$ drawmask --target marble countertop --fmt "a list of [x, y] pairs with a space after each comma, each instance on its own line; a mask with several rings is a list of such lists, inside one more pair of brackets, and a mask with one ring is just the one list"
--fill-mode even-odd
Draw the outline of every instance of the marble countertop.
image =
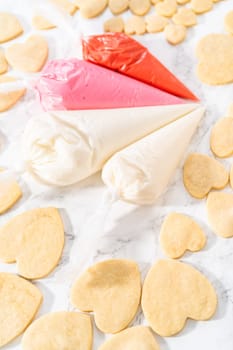
[[[25, 210], [39, 206], [55, 206], [61, 209], [65, 224], [66, 242], [64, 253], [58, 268], [47, 278], [36, 282], [44, 295], [44, 301], [39, 316], [51, 311], [72, 310], [69, 300], [69, 291], [73, 275], [72, 260], [85, 258], [84, 253], [87, 247], [90, 260], [97, 261], [108, 258], [129, 258], [138, 262], [144, 277], [151, 264], [164, 255], [159, 245], [158, 238], [161, 224], [166, 214], [173, 210], [189, 214], [200, 223], [208, 238], [207, 246], [199, 253], [185, 255], [182, 260], [195, 266], [207, 276], [213, 284], [217, 292], [219, 300], [218, 310], [213, 319], [207, 322], [196, 322], [189, 320], [184, 330], [177, 337], [165, 338], [157, 337], [162, 350], [194, 350], [198, 349], [233, 350], [233, 239], [219, 238], [213, 233], [208, 225], [204, 200], [200, 202], [190, 197], [183, 186], [181, 169], [178, 169], [174, 178], [167, 191], [153, 207], [138, 207], [121, 202], [116, 202], [108, 209], [104, 225], [100, 204], [106, 190], [98, 174], [79, 185], [58, 190], [37, 184], [28, 174], [22, 172], [19, 143], [22, 131], [29, 118], [40, 110], [35, 102], [33, 92], [29, 91], [25, 98], [13, 109], [0, 115], [0, 137], [5, 143], [0, 152], [0, 166], [13, 168], [19, 175], [19, 180], [24, 192], [24, 197], [14, 208], [0, 218], [0, 225], [16, 214]], [[188, 150], [211, 154], [209, 147], [209, 136], [211, 127], [216, 120], [223, 115], [233, 99], [233, 85], [212, 87], [201, 84], [195, 76], [196, 61], [194, 53], [196, 44], [201, 37], [208, 33], [217, 32], [224, 32], [223, 20], [226, 13], [233, 8], [233, 0], [224, 0], [215, 5], [214, 10], [198, 18], [199, 24], [188, 32], [188, 39], [181, 45], [173, 47], [166, 42], [162, 34], [147, 35], [137, 38], [146, 46], [200, 97], [207, 110], [206, 115]], [[74, 55], [78, 50], [73, 43], [78, 43], [78, 33], [98, 33], [102, 31], [103, 18], [109, 18], [111, 13], [107, 12], [99, 18], [89, 21], [81, 20], [78, 13], [71, 19], [61, 16], [60, 21], [65, 27], [42, 33], [48, 38], [50, 48], [50, 58]], [[0, 2], [0, 11], [12, 11], [19, 16], [25, 29], [25, 35], [18, 40], [22, 40], [32, 32], [30, 21], [36, 6], [41, 6], [46, 1], [9, 0]], [[86, 240], [86, 231], [92, 228], [89, 222], [96, 219], [96, 211], [101, 219], [98, 228], [103, 233], [97, 247], [93, 247], [93, 239]], [[104, 341], [105, 337], [96, 330], [94, 350]], [[0, 271], [16, 272], [16, 265], [0, 264]], [[4, 349], [20, 349], [20, 337]], [[146, 324], [140, 310], [133, 324]], [[232, 163], [232, 158], [223, 161], [229, 168]], [[232, 191], [229, 186], [225, 191]], [[95, 228], [93, 235], [98, 234]]]

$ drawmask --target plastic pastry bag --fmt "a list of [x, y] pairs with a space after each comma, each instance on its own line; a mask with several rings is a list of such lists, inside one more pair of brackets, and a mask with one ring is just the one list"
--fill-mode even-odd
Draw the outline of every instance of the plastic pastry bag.
[[91, 62], [119, 72], [133, 78], [144, 82], [152, 86], [185, 99], [196, 101], [199, 99], [179, 80], [154, 56], [150, 53], [148, 49], [132, 38], [122, 33], [106, 33], [108, 34], [88, 36], [82, 39], [83, 53], [83, 58]]

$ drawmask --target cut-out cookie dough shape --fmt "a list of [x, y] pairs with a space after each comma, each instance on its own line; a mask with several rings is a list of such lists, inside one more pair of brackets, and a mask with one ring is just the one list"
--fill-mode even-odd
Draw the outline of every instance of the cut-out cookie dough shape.
[[129, 7], [131, 11], [134, 15], [143, 16], [148, 13], [151, 7], [151, 3], [150, 0], [129, 0]]
[[23, 29], [17, 17], [12, 14], [3, 12], [0, 12], [0, 43], [3, 43], [13, 39], [17, 37], [23, 33]]
[[185, 162], [183, 172], [183, 178], [185, 187], [189, 194], [195, 198], [200, 199], [204, 198], [212, 189], [223, 189], [227, 184], [229, 180], [229, 173], [222, 164], [213, 158], [206, 155], [197, 153], [193, 153], [188, 156]]
[[[4, 92], [0, 92], [0, 112], [3, 112], [8, 110], [14, 106], [25, 94], [26, 93], [26, 89], [19, 89], [19, 90]], [[16, 81], [16, 79], [10, 76], [0, 76], [0, 84], [5, 83]]]
[[225, 117], [220, 119], [219, 119], [212, 129], [210, 139], [210, 146], [213, 153], [217, 156], [221, 158], [230, 157], [233, 153], [233, 117]]
[[140, 272], [138, 266], [135, 262], [128, 260], [108, 260], [96, 264], [89, 268], [73, 285], [71, 293], [71, 303], [81, 311], [89, 312], [93, 311], [95, 316], [95, 321], [98, 328], [105, 333], [116, 333], [124, 329], [128, 326], [135, 316], [140, 302], [141, 290]]
[[109, 0], [109, 4], [108, 4], [110, 9], [113, 14], [117, 15], [122, 13], [128, 9], [129, 5], [129, 0]]
[[148, 327], [141, 326], [129, 328], [115, 335], [104, 343], [98, 350], [118, 350], [122, 349], [127, 350], [159, 350], [160, 348], [154, 337]]
[[16, 43], [10, 46], [6, 50], [6, 56], [7, 60], [12, 67], [17, 70], [25, 72], [36, 72], [40, 71], [46, 62], [48, 55], [48, 45], [46, 40], [41, 36], [37, 35], [33, 35], [27, 39], [25, 43]]
[[56, 28], [56, 25], [55, 25], [51, 22], [45, 17], [40, 15], [37, 15], [33, 17], [32, 22], [33, 27], [38, 30], [47, 30], [51, 29]]
[[187, 33], [186, 27], [182, 25], [173, 24], [171, 23], [166, 26], [164, 31], [166, 39], [170, 44], [175, 45], [179, 44], [185, 40]]
[[108, 0], [97, 0], [99, 1], [93, 0], [75, 0], [75, 2], [79, 8], [80, 10], [81, 15], [85, 18], [93, 18], [98, 16], [103, 13], [103, 12], [106, 8], [108, 4]]
[[166, 26], [169, 22], [168, 19], [162, 16], [155, 14], [154, 14], [146, 17], [145, 22], [146, 20], [146, 26], [147, 32], [151, 33], [155, 33], [163, 31]]
[[16, 180], [12, 178], [3, 177], [2, 179], [0, 176], [0, 214], [2, 214], [14, 206], [14, 205], [22, 196], [22, 192], [20, 187]]
[[64, 230], [62, 221], [58, 210], [54, 208], [42, 208], [38, 209], [34, 209], [23, 213], [13, 218], [6, 224], [0, 228], [0, 258], [3, 262], [10, 263], [17, 262], [18, 271], [21, 276], [30, 279], [38, 279], [47, 276], [57, 265], [61, 257], [64, 244]]
[[206, 237], [203, 231], [197, 223], [189, 216], [178, 213], [170, 213], [165, 219], [162, 226], [160, 234], [160, 241], [162, 248], [167, 256], [174, 259], [180, 258], [187, 250], [192, 252], [196, 252], [201, 250], [205, 246], [206, 242]]
[[233, 34], [233, 11], [230, 11], [226, 16], [224, 22], [225, 28], [228, 33]]
[[209, 223], [214, 233], [225, 238], [233, 237], [233, 196], [231, 193], [219, 192], [213, 192], [208, 195], [207, 201], [207, 211]]
[[29, 282], [15, 275], [6, 273], [0, 273], [0, 347], [4, 346], [13, 340], [22, 333], [33, 320], [42, 302], [43, 297], [39, 289], [35, 286]]
[[57, 6], [63, 11], [67, 13], [67, 14], [74, 15], [77, 10], [77, 8], [73, 3], [68, 0], [49, 0]]
[[190, 5], [194, 12], [198, 14], [202, 14], [207, 12], [211, 10], [213, 7], [213, 1], [211, 0], [191, 0], [191, 1]]
[[217, 305], [217, 297], [214, 289], [206, 277], [197, 270], [189, 265], [173, 260], [159, 260], [149, 271], [144, 283], [142, 295], [142, 309], [147, 320], [154, 331], [161, 336], [171, 336], [178, 333], [183, 329], [188, 318], [195, 320], [209, 320], [215, 313]]
[[124, 22], [122, 18], [120, 17], [114, 17], [110, 19], [106, 21], [105, 20], [104, 27], [104, 31], [107, 32], [123, 32], [124, 30]]
[[124, 32], [129, 35], [138, 34], [136, 35], [141, 35], [145, 33], [146, 31], [146, 24], [143, 17], [137, 16], [132, 16], [126, 20], [124, 28]]
[[233, 67], [232, 63], [233, 59], [233, 37], [229, 34], [209, 34], [200, 40], [197, 47], [196, 53], [199, 60], [197, 71], [198, 76], [201, 81], [208, 84], [213, 85], [225, 84], [229, 83], [233, 81]]
[[7, 72], [8, 68], [8, 63], [5, 57], [5, 55], [3, 51], [1, 49], [0, 51], [0, 74], [3, 74]]
[[22, 340], [22, 350], [58, 350], [62, 349], [73, 350], [92, 350], [93, 334], [90, 316], [75, 312], [67, 312], [56, 312], [47, 314], [41, 317], [32, 323], [26, 331]]
[[197, 23], [197, 19], [196, 15], [190, 8], [182, 7], [181, 7], [176, 14], [172, 17], [174, 23], [179, 25], [183, 25], [187, 27], [189, 27], [193, 26]]
[[167, 17], [171, 17], [176, 13], [177, 9], [177, 5], [176, 0], [165, 0], [162, 2], [160, 2], [155, 6], [156, 12], [159, 15]]

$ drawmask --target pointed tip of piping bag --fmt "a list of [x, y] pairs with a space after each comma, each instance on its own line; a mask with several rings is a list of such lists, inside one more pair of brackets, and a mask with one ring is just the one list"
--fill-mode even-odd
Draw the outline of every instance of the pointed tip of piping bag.
[[87, 269], [96, 262], [98, 251], [101, 247], [102, 241], [105, 236], [105, 228], [108, 217], [113, 205], [118, 199], [116, 195], [107, 190], [104, 194], [98, 208], [91, 218], [85, 223], [82, 229], [82, 233], [80, 237], [76, 237], [72, 249], [71, 247], [70, 260], [68, 265], [63, 268], [55, 274], [55, 283], [64, 283], [64, 275], [66, 281], [72, 282], [76, 279]]

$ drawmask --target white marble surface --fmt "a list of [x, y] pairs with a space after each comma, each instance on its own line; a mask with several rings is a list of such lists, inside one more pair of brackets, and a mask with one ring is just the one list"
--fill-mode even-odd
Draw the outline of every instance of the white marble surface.
[[[188, 321], [186, 327], [178, 336], [164, 339], [157, 337], [161, 346], [161, 350], [194, 350], [198, 349], [233, 350], [233, 239], [226, 240], [215, 236], [208, 225], [204, 201], [193, 200], [183, 188], [181, 169], [178, 169], [174, 180], [163, 197], [153, 207], [137, 207], [120, 202], [114, 203], [106, 219], [103, 238], [98, 242], [98, 249], [94, 256], [94, 260], [109, 258], [128, 258], [136, 260], [140, 265], [144, 276], [150, 265], [163, 255], [158, 242], [158, 237], [161, 224], [165, 215], [174, 210], [189, 214], [199, 222], [208, 236], [208, 243], [205, 249], [198, 253], [185, 255], [182, 260], [190, 263], [206, 274], [216, 289], [219, 299], [218, 311], [210, 322], [200, 322]], [[78, 244], [77, 255], [82, 258], [84, 240], [89, 220], [97, 211], [105, 190], [98, 174], [79, 185], [60, 190], [48, 188], [37, 184], [26, 174], [21, 174], [19, 178], [24, 190], [24, 197], [12, 210], [0, 218], [0, 224], [6, 223], [7, 219], [22, 211], [39, 206], [56, 206], [62, 209], [66, 228], [66, 244], [62, 260], [56, 271], [47, 278], [36, 283], [44, 294], [44, 301], [39, 316], [53, 310], [70, 310], [69, 293], [73, 265], [69, 262], [74, 241]], [[188, 39], [180, 46], [172, 47], [164, 41], [163, 34], [142, 36], [138, 38], [181, 79], [200, 96], [207, 109], [206, 115], [188, 151], [195, 151], [211, 154], [209, 147], [209, 137], [211, 126], [217, 118], [223, 116], [228, 106], [233, 100], [233, 85], [214, 87], [205, 86], [198, 81], [195, 75], [196, 61], [194, 51], [197, 40], [207, 33], [224, 31], [223, 20], [226, 13], [233, 8], [233, 0], [225, 0], [215, 5], [214, 10], [200, 17], [198, 26], [189, 30]], [[19, 146], [21, 133], [27, 120], [37, 112], [37, 108], [31, 90], [20, 104], [7, 113], [2, 113], [0, 117], [0, 131], [5, 144], [0, 153], [0, 166], [8, 166], [20, 172], [21, 167]], [[103, 17], [92, 21], [80, 21], [78, 13], [71, 21], [60, 17], [60, 23], [66, 27], [43, 33], [49, 40], [51, 58], [71, 55], [69, 45], [73, 42], [78, 30], [84, 33], [101, 33]], [[31, 33], [30, 19], [36, 6], [46, 3], [41, 1], [9, 0], [0, 2], [0, 10], [12, 10], [21, 18], [26, 33], [19, 41]], [[16, 265], [0, 264], [0, 270], [16, 272]], [[20, 349], [20, 337], [4, 349]], [[96, 331], [95, 350], [105, 337]], [[142, 313], [139, 311], [134, 324], [145, 323]], [[223, 161], [229, 168], [233, 159]], [[104, 17], [111, 17], [106, 11]], [[70, 31], [70, 24], [74, 31]], [[226, 191], [233, 191], [229, 187]]]

